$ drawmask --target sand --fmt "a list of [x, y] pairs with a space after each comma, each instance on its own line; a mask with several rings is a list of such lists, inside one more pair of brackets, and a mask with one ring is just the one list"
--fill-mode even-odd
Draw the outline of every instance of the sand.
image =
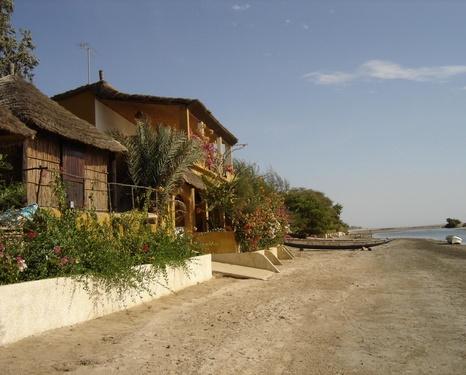
[[370, 251], [314, 251], [298, 253], [296, 259], [283, 265], [282, 272], [268, 281], [244, 280], [220, 277], [126, 312], [118, 313], [86, 323], [53, 331], [0, 348], [0, 374], [57, 374], [62, 373], [85, 374], [466, 374], [466, 247], [454, 247], [425, 240], [398, 240]]

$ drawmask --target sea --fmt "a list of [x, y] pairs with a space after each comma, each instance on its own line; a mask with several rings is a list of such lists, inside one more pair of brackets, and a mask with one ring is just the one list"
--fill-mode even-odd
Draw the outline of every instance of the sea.
[[466, 245], [466, 228], [431, 228], [429, 229], [418, 229], [396, 230], [389, 230], [377, 232], [372, 233], [374, 238], [386, 238], [390, 239], [405, 238], [433, 239], [434, 240], [445, 241], [446, 236], [450, 235], [454, 235], [459, 237], [463, 239], [463, 245]]

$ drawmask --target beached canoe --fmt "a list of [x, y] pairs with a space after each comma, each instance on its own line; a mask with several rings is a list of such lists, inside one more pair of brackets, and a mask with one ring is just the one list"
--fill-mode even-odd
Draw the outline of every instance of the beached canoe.
[[446, 237], [446, 241], [450, 244], [462, 244], [462, 238], [457, 236], [451, 235], [447, 236]]
[[377, 239], [355, 240], [324, 239], [290, 239], [285, 241], [285, 245], [297, 248], [310, 249], [354, 249], [369, 248], [390, 242], [388, 239]]

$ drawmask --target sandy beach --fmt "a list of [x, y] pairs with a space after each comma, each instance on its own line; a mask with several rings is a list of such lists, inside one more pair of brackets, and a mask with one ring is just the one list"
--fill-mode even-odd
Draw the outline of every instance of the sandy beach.
[[425, 240], [397, 240], [369, 251], [320, 251], [296, 252], [297, 258], [282, 267], [282, 272], [267, 282], [219, 277], [176, 294], [122, 313], [118, 313], [83, 324], [53, 331], [0, 348], [0, 369], [2, 374], [200, 374], [462, 374], [466, 372], [466, 247], [454, 247]]

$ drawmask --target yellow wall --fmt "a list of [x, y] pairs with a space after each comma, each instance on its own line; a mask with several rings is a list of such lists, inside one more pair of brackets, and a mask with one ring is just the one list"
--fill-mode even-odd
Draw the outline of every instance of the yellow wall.
[[136, 113], [141, 112], [149, 116], [154, 125], [162, 123], [163, 124], [174, 128], [178, 130], [182, 130], [186, 131], [185, 127], [186, 119], [185, 121], [186, 111], [185, 106], [179, 105], [172, 105], [150, 104], [127, 102], [121, 101], [101, 100], [105, 105], [121, 115], [127, 120], [135, 124], [135, 117]]
[[94, 125], [95, 125], [95, 115], [94, 94], [90, 92], [82, 92], [70, 97], [58, 100], [56, 101], [61, 105], [77, 116], [81, 118]]
[[201, 232], [199, 233], [193, 233], [194, 241], [202, 245], [203, 251], [205, 253], [221, 254], [224, 253], [239, 253], [239, 247], [236, 241], [234, 232]]

